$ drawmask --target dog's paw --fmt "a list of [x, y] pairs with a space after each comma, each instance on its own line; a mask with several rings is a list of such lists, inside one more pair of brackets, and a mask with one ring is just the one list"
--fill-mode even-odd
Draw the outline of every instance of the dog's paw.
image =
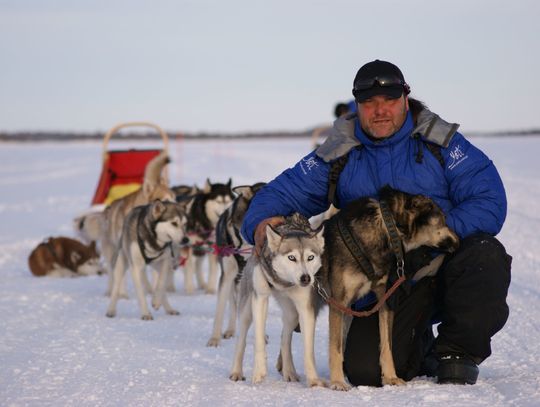
[[245, 377], [243, 376], [241, 372], [233, 372], [229, 375], [229, 379], [233, 381], [245, 381]]
[[119, 298], [122, 299], [129, 299], [129, 297], [127, 293], [126, 292], [122, 292], [119, 294]]
[[340, 381], [331, 381], [330, 384], [330, 389], [338, 391], [347, 391], [351, 389], [351, 386], [348, 384], [344, 382]]
[[298, 382], [300, 379], [297, 373], [293, 370], [284, 370], [282, 373], [283, 379], [284, 381], [291, 382]]
[[323, 380], [317, 377], [309, 379], [309, 377], [306, 382], [308, 388], [309, 387], [327, 387], [327, 383]]
[[390, 378], [386, 377], [382, 377], [382, 384], [385, 385], [393, 385], [402, 386], [406, 385], [406, 382], [402, 379], [398, 377], [394, 377]]
[[174, 309], [171, 309], [166, 311], [166, 313], [169, 315], [180, 315], [180, 312]]
[[152, 301], [152, 305], [153, 309], [157, 311], [161, 306], [161, 301], [157, 300], [158, 299], [153, 299]]
[[258, 384], [263, 382], [266, 376], [266, 371], [262, 371], [255, 371], [252, 378], [252, 383], [254, 384]]
[[228, 339], [234, 337], [235, 333], [235, 331], [233, 330], [227, 330], [222, 334], [223, 339]]
[[209, 347], [218, 347], [220, 344], [221, 338], [217, 337], [213, 337], [209, 339], [206, 346]]
[[207, 287], [205, 290], [205, 293], [208, 294], [216, 294], [216, 290], [212, 288]]
[[153, 320], [153, 316], [150, 314], [145, 314], [141, 316], [141, 319], [146, 321], [151, 320]]
[[108, 311], [106, 314], [107, 317], [110, 318], [114, 318], [116, 316], [116, 312], [114, 311]]

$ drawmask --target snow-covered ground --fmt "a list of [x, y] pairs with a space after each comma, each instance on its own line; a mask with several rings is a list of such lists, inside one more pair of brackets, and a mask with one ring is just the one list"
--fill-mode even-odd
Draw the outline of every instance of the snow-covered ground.
[[[509, 207], [507, 222], [499, 237], [513, 256], [513, 278], [508, 299], [511, 311], [507, 326], [492, 339], [493, 355], [481, 365], [478, 383], [473, 386], [437, 385], [433, 379], [422, 377], [409, 382], [406, 387], [357, 388], [345, 393], [322, 388], [306, 388], [304, 383], [284, 383], [273, 366], [278, 353], [280, 325], [279, 311], [275, 305], [270, 306], [268, 325], [269, 376], [261, 385], [251, 385], [252, 335], [248, 337], [245, 372], [249, 381], [233, 383], [228, 378], [235, 340], [225, 340], [219, 348], [205, 347], [211, 332], [216, 297], [199, 292], [193, 296], [184, 295], [182, 274], [175, 275], [179, 292], [169, 296], [172, 305], [182, 312], [180, 316], [168, 316], [161, 310], [153, 313], [155, 321], [142, 321], [130, 284], [130, 300], [120, 300], [116, 319], [104, 317], [108, 301], [105, 296], [106, 276], [74, 279], [33, 278], [28, 269], [26, 256], [45, 237], [61, 235], [73, 236], [70, 220], [88, 208], [101, 168], [101, 144], [97, 142], [6, 144], [0, 146], [0, 406], [45, 405], [63, 406], [302, 405], [440, 406], [540, 406], [540, 257], [538, 253], [540, 222], [540, 137], [484, 137], [471, 140], [495, 161], [507, 188]], [[232, 177], [234, 185], [268, 181], [307, 152], [310, 147], [308, 139], [286, 140], [212, 141], [173, 142], [170, 149], [173, 160], [170, 174], [173, 184], [197, 183], [201, 186], [207, 177], [216, 182]], [[327, 310], [318, 319], [316, 338], [316, 359], [320, 376], [328, 379], [327, 346]], [[300, 336], [296, 334], [293, 345], [297, 369], [304, 379]], [[147, 147], [152, 143], [145, 142], [121, 146]]]

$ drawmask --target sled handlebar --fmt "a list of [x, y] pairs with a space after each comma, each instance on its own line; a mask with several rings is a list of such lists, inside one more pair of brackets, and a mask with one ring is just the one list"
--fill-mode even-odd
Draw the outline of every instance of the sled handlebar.
[[169, 139], [167, 133], [159, 126], [153, 123], [149, 122], [126, 122], [118, 124], [112, 128], [105, 134], [103, 142], [103, 160], [105, 160], [107, 156], [108, 152], [108, 144], [111, 137], [122, 128], [131, 127], [149, 127], [155, 129], [160, 135], [163, 141], [164, 145], [163, 150], [168, 153], [169, 147]]

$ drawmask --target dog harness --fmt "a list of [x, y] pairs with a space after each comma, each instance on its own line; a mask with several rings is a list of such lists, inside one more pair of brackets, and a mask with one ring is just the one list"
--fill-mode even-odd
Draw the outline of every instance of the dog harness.
[[[391, 210], [386, 201], [382, 200], [379, 203], [382, 217], [390, 239], [390, 246], [393, 251], [396, 258], [397, 274], [398, 278], [394, 283], [379, 300], [375, 306], [369, 311], [355, 311], [350, 308], [343, 305], [331, 297], [327, 293], [316, 279], [316, 285], [319, 295], [331, 306], [341, 311], [342, 313], [358, 317], [367, 317], [378, 311], [401, 284], [406, 280], [404, 268], [404, 260], [402, 244]], [[340, 235], [344, 241], [346, 246], [367, 276], [369, 280], [373, 282], [377, 280], [376, 274], [363, 249], [356, 239], [355, 240], [348, 226], [338, 217], [337, 224]]]
[[[146, 248], [143, 240], [141, 237], [139, 232], [144, 225], [143, 224], [144, 217], [146, 216], [148, 209], [144, 210], [141, 210], [138, 216], [137, 223], [137, 241], [139, 248], [144, 260], [147, 265], [161, 256], [168, 247], [171, 253], [171, 257], [174, 257], [174, 255], [171, 242], [166, 243], [163, 247], [155, 246], [154, 250], [155, 250], [159, 253], [153, 257], [148, 257], [145, 250]], [[159, 219], [154, 222], [156, 225], [159, 221]], [[151, 234], [155, 236], [155, 232], [154, 234], [152, 229]]]

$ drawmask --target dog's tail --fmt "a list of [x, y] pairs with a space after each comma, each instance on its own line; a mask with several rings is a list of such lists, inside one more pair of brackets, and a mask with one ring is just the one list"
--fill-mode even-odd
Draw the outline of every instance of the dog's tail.
[[170, 159], [166, 152], [161, 152], [158, 156], [154, 157], [151, 161], [149, 161], [145, 169], [143, 185], [144, 188], [152, 189], [153, 188], [161, 183], [162, 183], [162, 173], [164, 168], [170, 161]]

